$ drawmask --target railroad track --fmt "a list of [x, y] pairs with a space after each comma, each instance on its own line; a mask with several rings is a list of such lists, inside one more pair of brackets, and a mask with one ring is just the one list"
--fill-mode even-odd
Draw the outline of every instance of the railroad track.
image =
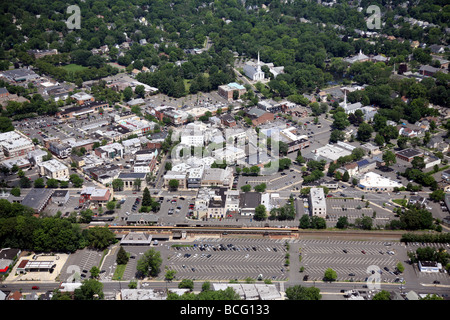
[[383, 231], [345, 230], [344, 231], [322, 230], [304, 230], [296, 228], [255, 227], [223, 226], [200, 226], [179, 225], [175, 226], [109, 226], [110, 230], [116, 233], [141, 232], [150, 232], [156, 234], [171, 234], [185, 232], [190, 235], [201, 234], [218, 234], [222, 236], [245, 235], [259, 235], [267, 237], [278, 237], [283, 236], [301, 239], [316, 238], [324, 239], [328, 238], [337, 239], [344, 239], [367, 240], [375, 239], [396, 240], [400, 240], [404, 231], [395, 231], [391, 232]]

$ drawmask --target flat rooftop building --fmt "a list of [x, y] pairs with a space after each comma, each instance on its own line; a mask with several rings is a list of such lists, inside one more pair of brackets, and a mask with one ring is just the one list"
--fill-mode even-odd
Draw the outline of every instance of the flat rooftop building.
[[316, 216], [324, 218], [326, 217], [326, 213], [327, 211], [325, 195], [323, 189], [324, 188], [311, 188], [310, 190], [310, 194], [309, 198], [311, 214], [312, 216]]
[[328, 159], [328, 161], [336, 161], [338, 158], [352, 154], [350, 153], [352, 152], [348, 150], [334, 145], [329, 145], [329, 144], [324, 146], [313, 151], [311, 152], [323, 158]]
[[396, 156], [401, 159], [408, 162], [411, 162], [414, 158], [415, 157], [419, 156], [419, 157], [423, 156], [423, 152], [415, 149], [409, 148], [408, 149], [404, 149], [400, 151], [396, 152]]
[[376, 173], [372, 172], [367, 172], [360, 180], [359, 185], [362, 189], [370, 191], [392, 191], [395, 187], [399, 188], [403, 186], [402, 184], [392, 180], [384, 177]]

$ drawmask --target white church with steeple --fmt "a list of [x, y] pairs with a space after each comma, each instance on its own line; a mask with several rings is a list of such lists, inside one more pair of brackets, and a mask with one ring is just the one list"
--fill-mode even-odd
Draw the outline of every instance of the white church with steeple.
[[258, 57], [256, 65], [253, 63], [247, 63], [243, 68], [245, 75], [249, 78], [254, 81], [260, 81], [264, 80], [265, 76], [264, 72], [261, 69], [261, 65], [259, 51], [258, 52]]

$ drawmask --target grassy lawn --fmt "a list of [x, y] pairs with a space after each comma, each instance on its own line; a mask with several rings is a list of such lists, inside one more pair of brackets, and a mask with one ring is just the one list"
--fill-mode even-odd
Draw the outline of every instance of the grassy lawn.
[[402, 206], [406, 207], [408, 201], [405, 199], [393, 199], [392, 201]]
[[80, 65], [74, 64], [69, 64], [61, 67], [63, 68], [69, 72], [73, 72], [82, 71], [89, 68]]
[[125, 270], [126, 266], [126, 264], [117, 265], [117, 266], [115, 270], [114, 274], [112, 278], [112, 280], [116, 280], [123, 279], [123, 274]]

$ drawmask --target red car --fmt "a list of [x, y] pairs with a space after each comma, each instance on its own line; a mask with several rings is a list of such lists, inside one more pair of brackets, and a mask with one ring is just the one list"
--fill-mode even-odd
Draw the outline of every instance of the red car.
[[32, 290], [37, 290], [40, 288], [38, 286], [34, 286], [33, 285]]
[[364, 250], [360, 251], [364, 254], [366, 254], [366, 252]]

